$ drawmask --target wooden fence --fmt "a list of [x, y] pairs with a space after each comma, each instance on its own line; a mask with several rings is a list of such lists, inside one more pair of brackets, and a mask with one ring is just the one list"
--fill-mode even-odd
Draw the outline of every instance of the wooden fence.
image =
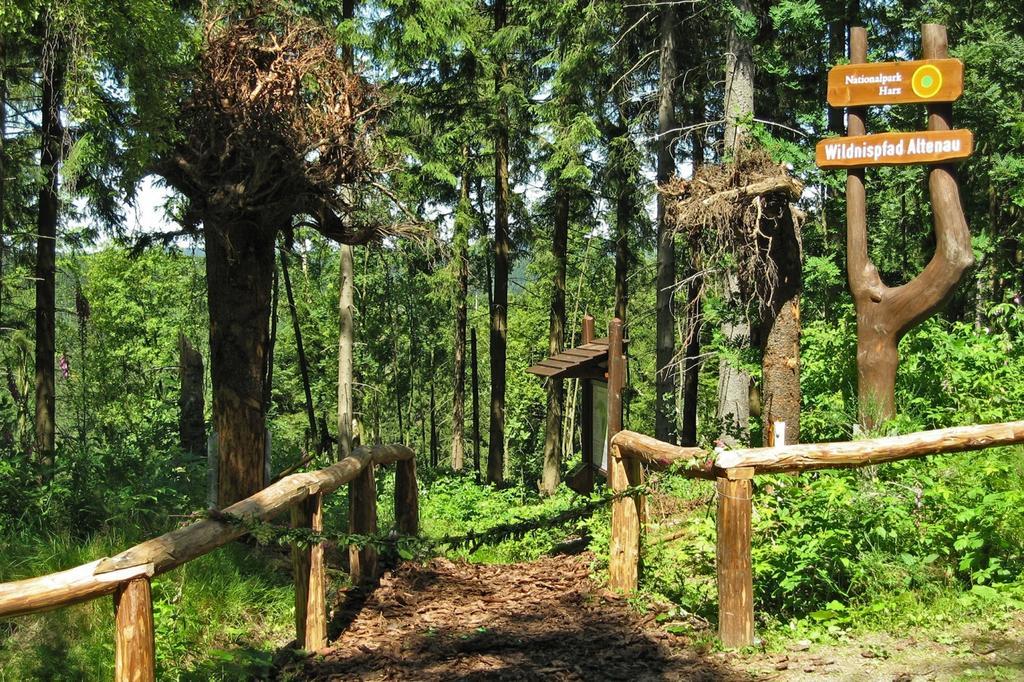
[[[949, 428], [900, 436], [839, 443], [793, 445], [725, 451], [715, 454], [696, 448], [678, 447], [638, 433], [612, 430], [609, 481], [614, 491], [624, 493], [642, 483], [642, 464], [659, 469], [675, 464], [680, 475], [715, 481], [717, 496], [717, 532], [716, 563], [719, 604], [719, 632], [722, 643], [729, 647], [747, 646], [753, 644], [753, 581], [751, 551], [752, 480], [755, 475], [805, 471], [818, 469], [857, 467], [935, 454], [963, 452], [1024, 442], [1024, 421]], [[642, 494], [617, 497], [613, 502], [611, 537], [610, 580], [612, 587], [627, 592], [636, 590], [645, 500]], [[610, 363], [609, 380], [610, 394], [616, 367]]]
[[[400, 444], [359, 447], [349, 457], [316, 472], [291, 474], [257, 493], [222, 510], [225, 519], [206, 518], [137, 545], [117, 555], [41, 577], [0, 584], [0, 618], [46, 611], [113, 593], [116, 626], [115, 681], [147, 682], [155, 679], [154, 630], [150, 579], [203, 555], [246, 534], [245, 522], [267, 521], [290, 509], [293, 527], [322, 531], [322, 497], [351, 482], [349, 503], [354, 512], [352, 533], [367, 534], [377, 529], [374, 466], [396, 463], [395, 512], [397, 532], [414, 536], [418, 531], [418, 492], [414, 451]], [[322, 543], [307, 547], [293, 546], [297, 645], [314, 651], [327, 645], [326, 576]], [[353, 563], [353, 580], [369, 578], [376, 570], [376, 555], [364, 548]]]

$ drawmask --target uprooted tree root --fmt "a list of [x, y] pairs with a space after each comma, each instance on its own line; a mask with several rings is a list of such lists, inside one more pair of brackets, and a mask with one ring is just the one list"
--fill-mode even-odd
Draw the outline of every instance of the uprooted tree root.
[[[249, 7], [244, 15], [203, 12], [203, 41], [176, 121], [180, 135], [161, 162], [159, 171], [192, 201], [192, 210], [199, 216], [223, 213], [247, 216], [254, 222], [279, 227], [295, 214], [345, 214], [350, 207], [353, 187], [370, 181], [378, 165], [372, 150], [379, 105], [378, 93], [342, 58], [333, 35], [322, 25], [283, 9], [275, 2], [258, 2]], [[366, 241], [357, 235], [329, 234], [341, 241]]]
[[743, 298], [756, 300], [763, 309], [771, 302], [778, 272], [777, 266], [771, 255], [775, 227], [783, 221], [792, 219], [790, 202], [800, 197], [803, 185], [790, 176], [785, 168], [772, 161], [765, 151], [756, 148], [743, 150], [732, 164], [700, 166], [691, 180], [674, 179], [660, 188], [667, 201], [670, 230], [686, 239], [700, 268], [696, 275], [703, 283], [712, 274], [722, 275], [728, 268], [734, 272]]

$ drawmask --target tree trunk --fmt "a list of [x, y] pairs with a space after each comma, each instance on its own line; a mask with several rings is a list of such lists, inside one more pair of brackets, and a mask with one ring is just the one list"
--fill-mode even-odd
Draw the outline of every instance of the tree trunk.
[[[847, 245], [849, 282], [857, 313], [858, 410], [861, 424], [866, 430], [895, 415], [895, 382], [898, 363], [898, 343], [905, 333], [932, 314], [947, 301], [964, 273], [973, 263], [970, 235], [960, 201], [958, 182], [953, 165], [934, 165], [929, 169], [928, 182], [934, 217], [936, 244], [934, 256], [919, 276], [899, 287], [886, 287], [868, 254], [864, 168], [848, 170], [847, 185]], [[925, 24], [922, 31], [923, 59], [937, 59], [947, 57], [946, 33], [944, 26]], [[952, 126], [952, 104], [928, 104], [928, 130], [949, 130]], [[864, 28], [851, 29], [851, 63], [863, 63], [867, 56], [867, 37]], [[848, 111], [848, 135], [864, 135], [865, 108], [850, 107]]]
[[785, 422], [785, 444], [799, 443], [801, 397], [800, 388], [800, 297], [802, 289], [802, 260], [799, 223], [786, 199], [776, 201], [764, 212], [776, 214], [766, 219], [773, 220], [768, 258], [776, 265], [776, 279], [762, 329], [762, 380], [763, 392], [762, 419], [765, 446], [781, 445], [775, 442], [773, 423]]
[[[431, 467], [436, 468], [439, 463], [439, 445], [438, 434], [436, 426], [436, 411], [434, 371], [431, 373], [429, 404], [430, 436], [429, 448]], [[432, 370], [437, 370], [433, 362], [431, 364]]]
[[635, 187], [630, 177], [630, 169], [627, 157], [627, 148], [631, 151], [632, 140], [628, 135], [628, 129], [623, 121], [618, 138], [612, 142], [619, 148], [621, 153], [617, 154], [614, 164], [616, 200], [615, 253], [615, 294], [614, 315], [627, 324], [627, 314], [629, 298], [628, 281], [630, 262], [630, 254], [629, 237], [635, 202]]
[[460, 195], [455, 222], [454, 244], [455, 248], [454, 259], [456, 274], [455, 326], [453, 356], [453, 397], [452, 422], [451, 466], [454, 471], [461, 471], [464, 466], [465, 381], [468, 277], [469, 272], [468, 247], [470, 227], [472, 223], [472, 209], [469, 192], [469, 163], [468, 152], [463, 155], [464, 167], [460, 188]]
[[[550, 309], [549, 326], [549, 356], [560, 353], [564, 343], [566, 291], [566, 261], [571, 199], [568, 188], [561, 181], [556, 180], [554, 208], [552, 251], [554, 262], [553, 286]], [[543, 470], [541, 486], [541, 493], [547, 495], [555, 494], [560, 482], [562, 455], [562, 422], [564, 403], [564, 388], [562, 379], [551, 378], [547, 383], [547, 406]]]
[[[740, 33], [734, 21], [729, 27], [725, 83], [725, 132], [724, 139], [726, 155], [735, 155], [737, 149], [745, 145], [749, 139], [749, 119], [754, 115], [754, 70], [752, 37]], [[734, 0], [735, 10], [743, 15], [753, 15], [754, 11], [751, 0]]]
[[687, 288], [686, 347], [685, 351], [683, 385], [683, 405], [682, 426], [679, 443], [684, 446], [695, 446], [697, 442], [697, 431], [699, 375], [700, 364], [699, 360], [702, 319], [702, 301], [700, 293], [700, 283], [692, 279]]
[[[685, 348], [683, 370], [683, 403], [680, 442], [683, 446], [695, 446], [697, 442], [700, 357], [703, 304], [701, 296], [702, 282], [694, 277], [701, 266], [697, 263], [693, 263], [686, 273], [690, 279], [687, 289]], [[691, 138], [694, 173], [705, 163], [705, 148], [703, 135], [695, 132]], [[698, 92], [693, 98], [692, 121], [695, 125], [706, 121], [703, 93]], [[691, 261], [698, 252], [695, 247], [691, 247]]]
[[[754, 72], [751, 38], [738, 32], [735, 22], [730, 26], [726, 64], [725, 119], [725, 157], [735, 159], [737, 152], [749, 142], [749, 131], [743, 123], [754, 115]], [[730, 445], [747, 440], [750, 414], [750, 378], [748, 373], [733, 365], [724, 356], [719, 362], [719, 378], [717, 420], [721, 426], [720, 439]], [[750, 324], [746, 317], [745, 303], [741, 298], [740, 282], [735, 271], [728, 271], [725, 284], [726, 318], [722, 325], [722, 336], [727, 345], [735, 349], [745, 349], [750, 343]], [[753, 14], [752, 3], [748, 0], [735, 0], [735, 10], [746, 15]]]
[[[672, 290], [675, 283], [675, 263], [674, 242], [668, 226], [665, 200], [659, 192], [657, 199], [656, 341], [656, 438], [668, 442], [675, 442], [674, 398], [676, 377], [673, 363], [675, 352], [674, 338], [675, 334]], [[659, 185], [666, 183], [675, 173], [675, 164], [671, 148], [672, 132], [675, 127], [675, 102], [676, 54], [674, 37], [676, 12], [674, 3], [666, 3], [661, 6], [660, 31], [659, 83], [658, 87], [659, 97], [658, 110], [659, 132], [657, 143], [657, 181]]]
[[[497, 99], [497, 121], [495, 131], [495, 224], [494, 247], [494, 287], [491, 311], [490, 344], [491, 401], [487, 479], [490, 484], [501, 485], [504, 481], [504, 450], [507, 320], [509, 255], [508, 214], [509, 188], [509, 122], [508, 105], [501, 92], [508, 75], [508, 65], [504, 56], [500, 56], [495, 73], [495, 92]], [[494, 0], [494, 31], [499, 32], [506, 26], [507, 0]]]
[[300, 372], [304, 393], [309, 432], [311, 442], [319, 444], [320, 440], [317, 435], [317, 425], [311, 390], [307, 359], [305, 355], [300, 325], [288, 268], [287, 257], [283, 250], [280, 254], [281, 269], [286, 291], [290, 315], [293, 326]]
[[476, 328], [471, 329], [471, 375], [473, 408], [473, 412], [472, 416], [474, 469], [477, 482], [481, 481], [480, 438], [479, 409], [479, 389], [477, 343], [477, 339]]
[[206, 448], [206, 430], [204, 414], [204, 367], [202, 355], [195, 349], [188, 338], [182, 332], [179, 336], [179, 370], [180, 386], [179, 409], [179, 426], [180, 444], [183, 451], [193, 455], [202, 455]]
[[210, 362], [213, 391], [214, 426], [218, 436], [218, 505], [222, 508], [261, 490], [265, 484], [265, 412], [263, 400], [267, 352], [269, 347], [269, 322], [274, 264], [275, 229], [262, 226], [256, 221], [240, 217], [222, 222], [220, 215], [204, 215], [206, 259], [210, 321]]
[[54, 375], [55, 337], [55, 247], [59, 209], [59, 171], [63, 134], [60, 116], [62, 106], [65, 71], [63, 51], [50, 36], [45, 36], [43, 44], [40, 172], [43, 180], [38, 205], [35, 320], [35, 451], [42, 478], [47, 481], [52, 474], [55, 446], [55, 379]]
[[353, 447], [353, 395], [354, 303], [354, 267], [352, 245], [342, 245], [340, 251], [339, 340], [338, 407], [338, 434], [339, 448], [338, 457], [339, 461], [350, 455]]

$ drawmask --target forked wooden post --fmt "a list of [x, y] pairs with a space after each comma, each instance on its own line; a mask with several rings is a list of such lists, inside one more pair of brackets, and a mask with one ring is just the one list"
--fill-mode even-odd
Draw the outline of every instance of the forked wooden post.
[[115, 682], [153, 682], [155, 678], [155, 655], [154, 628], [150, 579], [143, 576], [118, 585], [113, 597], [116, 624], [115, 667]]
[[[623, 351], [623, 338], [622, 321], [616, 317], [611, 323], [609, 331], [607, 403], [608, 411], [608, 445], [609, 449], [608, 466], [608, 481], [613, 492], [620, 493], [641, 483], [641, 464], [635, 457], [618, 457], [618, 450], [612, 446], [611, 438], [622, 429], [622, 393], [625, 377], [625, 359]], [[636, 590], [638, 584], [642, 504], [641, 495], [636, 494], [615, 498], [612, 503], [612, 513], [609, 570], [609, 587], [629, 593]]]
[[[375, 475], [375, 466], [371, 461], [349, 484], [349, 532], [353, 534], [372, 535], [378, 531], [377, 520]], [[350, 568], [350, 577], [354, 584], [366, 583], [375, 579], [377, 571], [378, 554], [375, 547], [368, 545], [361, 548], [351, 544], [349, 548]]]
[[[292, 553], [295, 587], [295, 620], [297, 645], [307, 651], [315, 651], [324, 648], [327, 643], [326, 576], [323, 543], [316, 543], [306, 547], [293, 544]], [[323, 529], [322, 494], [317, 493], [291, 508], [292, 527], [319, 532]]]
[[726, 469], [716, 480], [717, 506], [717, 582], [719, 601], [719, 633], [722, 643], [727, 647], [742, 647], [752, 645], [754, 636], [753, 619], [753, 583], [751, 549], [752, 481], [754, 472], [753, 468]]
[[395, 497], [395, 514], [396, 528], [399, 534], [403, 535], [414, 536], [418, 534], [419, 519], [418, 498], [418, 487], [416, 475], [416, 461], [413, 457], [396, 462]]

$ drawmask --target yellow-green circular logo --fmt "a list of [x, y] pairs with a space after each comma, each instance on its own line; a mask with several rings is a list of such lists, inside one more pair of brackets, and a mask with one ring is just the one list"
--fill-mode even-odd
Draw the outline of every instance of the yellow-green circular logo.
[[918, 96], [925, 99], [933, 97], [937, 94], [942, 86], [943, 79], [940, 70], [934, 65], [928, 64], [917, 68], [913, 74], [911, 81], [911, 85], [914, 93]]

